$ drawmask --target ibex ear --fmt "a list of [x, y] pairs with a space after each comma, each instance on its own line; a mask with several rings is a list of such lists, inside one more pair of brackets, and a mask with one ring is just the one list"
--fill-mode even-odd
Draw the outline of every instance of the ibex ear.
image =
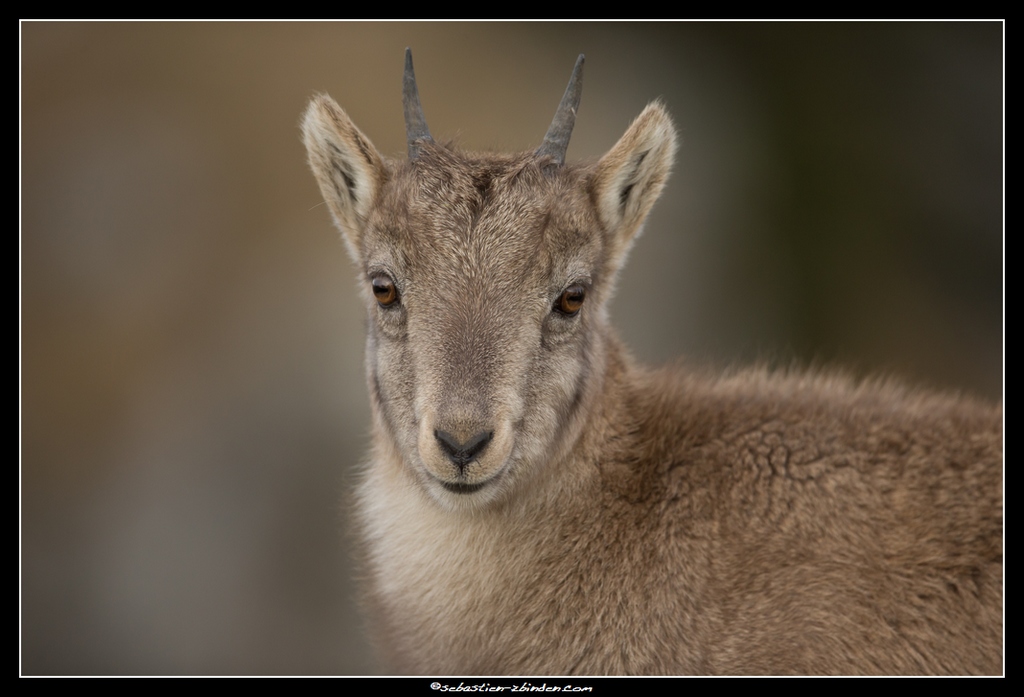
[[376, 196], [386, 176], [384, 160], [372, 145], [335, 101], [325, 94], [314, 96], [306, 111], [302, 123], [303, 138], [307, 150], [309, 163], [336, 224], [341, 231], [351, 257], [359, 263], [359, 242]]
[[671, 170], [676, 148], [675, 130], [670, 118], [660, 103], [652, 102], [633, 122], [619, 141], [598, 163], [595, 174], [593, 191], [599, 217], [610, 235], [609, 259], [613, 273], [619, 267], [651, 208], [659, 196]]

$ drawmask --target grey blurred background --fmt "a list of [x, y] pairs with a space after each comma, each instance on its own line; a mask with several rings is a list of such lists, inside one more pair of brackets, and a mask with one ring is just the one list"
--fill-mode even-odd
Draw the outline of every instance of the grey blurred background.
[[568, 157], [593, 159], [609, 149], [648, 100], [662, 98], [675, 119], [683, 140], [676, 170], [621, 279], [612, 318], [639, 359], [658, 363], [682, 354], [701, 364], [839, 365], [857, 375], [885, 372], [918, 384], [996, 399], [1002, 396], [1002, 84], [1003, 26], [999, 23], [495, 23], [32, 23], [21, 24], [21, 672], [28, 674], [366, 674], [380, 670], [364, 638], [351, 579], [343, 497], [368, 441], [368, 406], [362, 370], [363, 317], [350, 264], [306, 164], [296, 124], [312, 92], [330, 92], [383, 153], [402, 156], [405, 147], [400, 94], [403, 48], [413, 47], [425, 112], [435, 137], [454, 136], [466, 149], [530, 149], [540, 143], [579, 52], [587, 54], [584, 98]]

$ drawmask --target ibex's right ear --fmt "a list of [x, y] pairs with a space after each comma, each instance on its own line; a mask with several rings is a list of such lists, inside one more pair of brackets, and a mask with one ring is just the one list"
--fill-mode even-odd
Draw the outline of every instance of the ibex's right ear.
[[384, 180], [386, 171], [383, 159], [370, 142], [359, 130], [335, 101], [325, 94], [314, 96], [302, 121], [303, 137], [311, 167], [327, 204], [354, 260], [359, 261], [359, 243], [376, 196]]

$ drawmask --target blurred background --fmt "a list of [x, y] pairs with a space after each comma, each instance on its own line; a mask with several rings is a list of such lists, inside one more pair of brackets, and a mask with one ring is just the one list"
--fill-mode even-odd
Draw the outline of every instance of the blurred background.
[[403, 48], [412, 46], [426, 116], [435, 137], [454, 137], [467, 149], [524, 150], [540, 144], [579, 52], [586, 53], [585, 88], [569, 159], [600, 157], [650, 99], [661, 98], [675, 118], [683, 142], [675, 172], [621, 278], [612, 318], [639, 359], [660, 363], [682, 354], [702, 365], [840, 366], [857, 375], [885, 373], [922, 385], [1000, 400], [1003, 380], [1003, 26], [999, 23], [45, 23], [21, 23], [21, 671], [26, 674], [370, 674], [380, 670], [365, 640], [351, 577], [344, 496], [368, 442], [368, 405], [362, 368], [363, 320], [352, 268], [306, 164], [298, 119], [313, 92], [329, 91], [384, 154], [405, 156], [401, 95]]

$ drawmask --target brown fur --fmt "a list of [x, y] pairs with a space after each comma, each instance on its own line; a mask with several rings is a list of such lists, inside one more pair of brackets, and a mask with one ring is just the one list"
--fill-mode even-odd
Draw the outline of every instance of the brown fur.
[[[607, 155], [594, 165], [555, 167], [531, 154], [475, 156], [423, 141], [416, 160], [397, 162], [382, 158], [330, 97], [318, 96], [305, 114], [304, 135], [313, 171], [362, 277], [369, 318], [367, 369], [374, 415], [374, 447], [357, 494], [372, 627], [394, 671], [425, 674], [994, 674], [1002, 672], [1002, 407], [875, 382], [858, 383], [833, 375], [783, 374], [752, 370], [717, 376], [681, 365], [653, 372], [633, 365], [608, 325], [606, 306], [615, 276], [668, 174], [675, 149], [674, 128], [661, 105], [651, 104]], [[461, 443], [491, 433], [485, 447], [461, 467], [445, 454], [438, 431]], [[586, 299], [577, 315], [558, 311], [559, 298], [573, 283], [586, 286]], [[393, 281], [398, 300], [384, 307], [376, 302], [371, 283]]]

